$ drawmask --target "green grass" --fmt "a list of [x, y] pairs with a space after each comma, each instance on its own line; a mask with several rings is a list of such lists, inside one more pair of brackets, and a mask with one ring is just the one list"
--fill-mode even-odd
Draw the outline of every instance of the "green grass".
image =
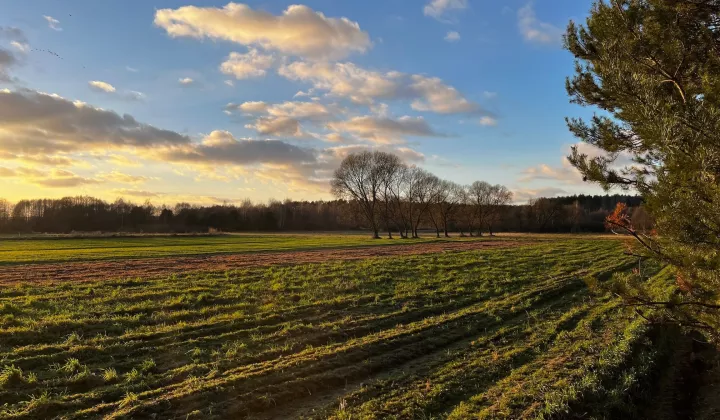
[[308, 234], [304, 235], [274, 234], [261, 234], [255, 235], [236, 235], [208, 236], [144, 236], [132, 237], [25, 239], [0, 239], [0, 264], [43, 263], [138, 258], [166, 257], [211, 254], [242, 253], [264, 251], [281, 251], [391, 245], [414, 244], [433, 241], [458, 241], [462, 238], [436, 239], [429, 234], [425, 238], [410, 240], [374, 240], [365, 235]]
[[[0, 418], [140, 418], [295, 418], [375, 419], [438, 418], [547, 418], [579, 413], [609, 418], [632, 411], [633, 390], [643, 382], [658, 359], [645, 323], [623, 310], [618, 300], [590, 293], [582, 279], [590, 274], [601, 281], [634, 266], [615, 240], [563, 239], [522, 247], [239, 270], [222, 273], [191, 273], [163, 278], [52, 285], [19, 285], [0, 289], [0, 403]], [[656, 268], [647, 269], [661, 277], [668, 274]]]

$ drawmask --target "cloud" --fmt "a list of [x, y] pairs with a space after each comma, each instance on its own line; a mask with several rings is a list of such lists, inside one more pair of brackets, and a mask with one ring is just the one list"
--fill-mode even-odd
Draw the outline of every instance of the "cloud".
[[444, 135], [436, 133], [422, 117], [416, 117], [404, 116], [397, 119], [393, 119], [385, 117], [369, 116], [362, 116], [352, 118], [346, 121], [332, 122], [328, 124], [328, 128], [336, 132], [346, 132], [358, 137], [364, 139], [377, 143], [386, 144], [402, 142], [406, 136], [437, 137], [441, 137]]
[[453, 87], [446, 85], [440, 78], [431, 78], [420, 75], [413, 75], [411, 89], [420, 96], [412, 103], [411, 107], [416, 110], [421, 111], [431, 111], [442, 114], [469, 113], [480, 111], [480, 107], [476, 104], [467, 100]]
[[26, 182], [43, 187], [54, 188], [63, 188], [76, 187], [86, 185], [100, 184], [104, 181], [92, 178], [86, 178], [65, 170], [53, 169], [48, 175], [41, 178], [34, 178], [26, 180]]
[[315, 162], [315, 154], [313, 150], [299, 147], [277, 140], [237, 140], [230, 132], [215, 130], [204, 138], [202, 143], [160, 150], [153, 155], [160, 160], [178, 162], [201, 164], [221, 164], [250, 165], [262, 163], [292, 163]]
[[327, 91], [329, 95], [348, 99], [355, 103], [369, 105], [376, 100], [396, 100], [403, 99], [412, 100], [412, 108], [419, 111], [430, 111], [443, 114], [464, 113], [484, 113], [479, 105], [468, 100], [455, 88], [444, 83], [441, 79], [428, 77], [421, 75], [410, 75], [394, 71], [386, 72], [370, 71], [359, 67], [352, 63], [313, 63], [297, 61], [280, 67], [277, 73], [291, 80], [310, 82], [315, 90]]
[[538, 20], [533, 7], [533, 1], [520, 8], [517, 13], [518, 19], [518, 27], [525, 40], [529, 42], [543, 44], [559, 44], [562, 39], [563, 30], [551, 24]]
[[108, 155], [97, 156], [93, 156], [97, 158], [105, 160], [110, 163], [115, 165], [122, 166], [133, 167], [137, 167], [141, 166], [137, 159], [133, 159], [125, 155], [121, 154], [106, 154]]
[[[24, 32], [18, 28], [12, 27], [0, 26], [0, 40], [10, 40], [10, 45], [22, 53], [26, 53], [29, 48]], [[5, 82], [14, 82], [17, 80], [9, 75], [9, 69], [19, 63], [15, 55], [11, 52], [0, 47], [0, 83]]]
[[513, 201], [518, 204], [522, 203], [526, 203], [533, 199], [544, 197], [554, 197], [566, 194], [568, 192], [560, 188], [552, 187], [544, 187], [546, 188], [532, 189], [517, 189], [513, 190]]
[[124, 92], [122, 96], [126, 99], [136, 101], [143, 101], [146, 99], [146, 95], [144, 93], [136, 91], [126, 91], [128, 92]]
[[236, 108], [241, 111], [252, 114], [265, 113], [267, 112], [268, 106], [265, 102], [261, 101], [248, 101], [250, 102], [245, 102], [239, 105], [232, 104], [228, 104], [227, 109]]
[[322, 104], [314, 102], [308, 102], [286, 101], [286, 102], [269, 106], [266, 111], [269, 114], [275, 116], [285, 116], [300, 119], [306, 119], [319, 120], [326, 119], [332, 115], [326, 106]]
[[242, 54], [232, 51], [225, 61], [220, 66], [220, 71], [225, 74], [234, 76], [237, 79], [244, 79], [261, 77], [266, 75], [267, 69], [271, 68], [275, 60], [273, 56], [260, 53], [256, 48], [249, 48], [248, 53]]
[[522, 177], [518, 180], [521, 182], [529, 182], [537, 180], [551, 180], [560, 181], [566, 183], [582, 183], [582, 179], [579, 172], [566, 163], [565, 165], [558, 167], [550, 166], [546, 164], [541, 164], [524, 170]]
[[377, 150], [398, 155], [403, 161], [411, 163], [420, 163], [425, 161], [425, 155], [417, 151], [407, 147], [399, 147], [388, 145], [372, 145], [355, 144], [351, 145], [345, 145], [328, 148], [323, 150], [323, 153], [320, 158], [325, 160], [329, 163], [328, 168], [334, 170], [339, 164], [342, 159], [353, 153], [357, 153], [368, 150]]
[[489, 116], [484, 116], [479, 119], [478, 123], [482, 126], [497, 126], [498, 122], [496, 118]]
[[65, 170], [57, 169], [53, 169], [49, 172], [45, 172], [31, 168], [21, 167], [12, 169], [10, 168], [0, 167], [0, 177], [16, 178], [26, 183], [51, 188], [61, 188], [76, 187], [86, 185], [98, 184], [104, 181], [92, 178], [86, 178]]
[[119, 92], [116, 87], [106, 82], [102, 81], [89, 81], [88, 84], [91, 90], [102, 93], [112, 94], [122, 99], [133, 101], [143, 101], [146, 99], [146, 95], [144, 93], [136, 91], [129, 91]]
[[259, 134], [277, 136], [307, 137], [310, 136], [301, 129], [301, 121], [323, 121], [332, 117], [331, 113], [325, 105], [314, 102], [301, 102], [289, 101], [279, 104], [267, 104], [261, 101], [254, 101], [236, 105], [231, 103], [226, 106], [226, 111], [238, 110], [248, 115], [266, 114], [256, 119], [253, 124], [249, 124], [244, 127], [256, 130]]
[[112, 171], [112, 172], [98, 175], [100, 176], [98, 177], [106, 181], [119, 183], [132, 184], [139, 184], [147, 182], [155, 178], [144, 176], [139, 176], [127, 174], [120, 172], [116, 171]]
[[228, 86], [233, 87], [235, 86], [233, 80], [225, 80], [224, 83], [225, 84]]
[[486, 91], [482, 94], [488, 99], [493, 99], [497, 98], [498, 95], [497, 92]]
[[[557, 166], [542, 164], [525, 169], [518, 180], [521, 182], [530, 182], [538, 180], [549, 180], [558, 181], [566, 185], [580, 185], [584, 184], [582, 176], [578, 170], [571, 165], [567, 158], [571, 153], [571, 147], [574, 146], [578, 148], [579, 153], [587, 155], [590, 159], [598, 157], [606, 157], [607, 153], [592, 145], [583, 142], [579, 142], [565, 147], [561, 157], [561, 165]], [[632, 159], [632, 156], [626, 153], [621, 153], [616, 158], [611, 167], [617, 170], [622, 171], [624, 167], [636, 166]]]
[[62, 27], [59, 27], [60, 21], [59, 21], [51, 16], [44, 15], [43, 17], [46, 21], [48, 24], [49, 28], [50, 28], [57, 31], [62, 31]]
[[14, 55], [10, 52], [1, 48], [0, 49], [0, 82], [9, 82], [13, 80], [9, 73], [9, 69], [14, 66], [18, 62]]
[[116, 92], [116, 88], [110, 84], [102, 81], [90, 81], [88, 83], [91, 89], [107, 93], [112, 93]]
[[135, 73], [139, 72], [139, 70], [130, 66], [125, 66], [126, 70], [130, 72]]
[[129, 115], [120, 115], [111, 111], [99, 109], [80, 102], [73, 102], [59, 96], [46, 94], [28, 90], [14, 91], [5, 90], [0, 92], [0, 149], [9, 153], [33, 155], [54, 155], [58, 153], [87, 152], [93, 149], [146, 148], [161, 146], [187, 145], [191, 139], [173, 131], [160, 129], [139, 122]]
[[175, 9], [162, 9], [156, 11], [154, 22], [156, 26], [164, 29], [172, 37], [190, 37], [198, 39], [205, 38], [228, 41], [247, 46], [255, 46], [271, 51], [277, 51], [285, 55], [314, 59], [341, 59], [353, 52], [365, 52], [371, 45], [368, 34], [360, 29], [359, 24], [346, 18], [330, 18], [303, 5], [291, 5], [279, 16], [253, 9], [246, 4], [229, 3], [222, 8], [186, 6]]
[[26, 43], [22, 43], [18, 41], [11, 41], [10, 44], [12, 46], [22, 53], [26, 53], [30, 50], [30, 46]]
[[180, 78], [177, 82], [184, 86], [189, 86], [195, 83], [194, 79], [193, 79], [189, 77], [184, 77], [186, 78]]
[[74, 159], [64, 156], [31, 155], [7, 153], [2, 153], [0, 156], [0, 160], [16, 160], [27, 164], [34, 165], [52, 166], [56, 167], [61, 166], [73, 166], [81, 163]]
[[21, 29], [14, 27], [10, 27], [0, 26], [0, 39], [6, 39], [12, 41], [16, 41], [20, 43], [28, 43], [27, 39], [24, 33]]
[[456, 42], [460, 40], [461, 38], [459, 32], [455, 31], [449, 31], [444, 38], [445, 41], [452, 42]]
[[115, 194], [122, 196], [127, 196], [143, 198], [149, 198], [158, 197], [164, 195], [163, 193], [142, 190], [122, 188], [120, 189], [116, 189], [110, 190]]
[[423, 11], [424, 15], [443, 21], [446, 14], [451, 11], [458, 11], [467, 8], [467, 0], [432, 0], [424, 6]]
[[306, 136], [301, 127], [300, 123], [297, 119], [288, 117], [279, 117], [271, 116], [257, 118], [254, 123], [245, 125], [245, 128], [252, 129], [263, 135], [276, 136], [304, 137]]
[[316, 90], [328, 91], [331, 95], [351, 99], [354, 103], [369, 104], [375, 99], [402, 96], [400, 91], [402, 74], [395, 72], [382, 73], [363, 69], [352, 63], [312, 63], [299, 61], [279, 67], [279, 74], [291, 80], [311, 82]]

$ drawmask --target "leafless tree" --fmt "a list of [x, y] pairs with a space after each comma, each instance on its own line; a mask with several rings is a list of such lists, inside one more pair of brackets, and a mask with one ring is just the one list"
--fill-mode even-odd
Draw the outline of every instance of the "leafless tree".
[[476, 225], [478, 230], [478, 236], [482, 236], [482, 229], [491, 213], [491, 207], [493, 190], [493, 186], [486, 182], [482, 181], [475, 181], [470, 187], [469, 191], [470, 195], [471, 203], [474, 208]]
[[463, 198], [463, 191], [461, 186], [450, 181], [441, 180], [438, 189], [438, 194], [436, 194], [433, 204], [430, 210], [431, 217], [436, 229], [437, 237], [440, 237], [440, 228], [443, 229], [445, 237], [449, 237], [449, 225], [450, 221], [456, 212]]
[[491, 187], [490, 193], [489, 208], [486, 215], [486, 221], [490, 236], [493, 236], [493, 226], [500, 220], [502, 211], [505, 206], [511, 203], [513, 195], [506, 187], [498, 184]]
[[423, 217], [426, 215], [429, 209], [440, 189], [440, 179], [426, 170], [415, 167], [410, 169], [410, 178], [408, 191], [407, 195], [410, 212], [409, 211], [412, 237], [419, 238], [418, 230]]
[[[381, 217], [386, 228], [389, 239], [392, 239], [392, 225], [394, 225], [397, 218], [395, 215], [396, 211], [396, 205], [400, 202], [396, 199], [401, 195], [396, 192], [398, 188], [402, 188], [402, 181], [407, 167], [398, 156], [389, 153], [377, 152], [375, 155], [375, 163], [380, 179]], [[402, 228], [400, 230], [401, 237], [403, 235]]]
[[340, 167], [335, 172], [331, 184], [331, 191], [334, 196], [340, 199], [356, 200], [366, 220], [369, 224], [373, 232], [373, 238], [379, 239], [379, 225], [381, 201], [381, 194], [383, 183], [382, 163], [386, 154], [378, 151], [373, 152], [366, 151], [348, 155], [341, 163]]

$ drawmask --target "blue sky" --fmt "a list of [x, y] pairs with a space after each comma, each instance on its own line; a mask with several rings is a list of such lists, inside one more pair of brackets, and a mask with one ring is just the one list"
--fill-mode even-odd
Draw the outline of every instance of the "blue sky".
[[[0, 116], [0, 181], [7, 199], [88, 194], [112, 200], [120, 195], [135, 201], [209, 203], [223, 200], [312, 199], [329, 198], [327, 178], [344, 154], [369, 147], [392, 151], [444, 178], [461, 183], [483, 180], [511, 187], [518, 203], [534, 196], [593, 192], [562, 159], [575, 141], [565, 127], [565, 116], [587, 116], [590, 111], [568, 103], [564, 79], [573, 72], [573, 57], [561, 47], [560, 35], [570, 19], [583, 20], [592, 2], [569, 0], [504, 1], [462, 0], [306, 1], [291, 11], [286, 1], [249, 2], [226, 8], [226, 1], [41, 1], [3, 3], [1, 49], [14, 57], [0, 73], [8, 75], [0, 84], [0, 109], [24, 109], [27, 115]], [[146, 134], [147, 126], [163, 132]], [[69, 114], [57, 110], [69, 104]], [[45, 119], [29, 117], [41, 112]]]

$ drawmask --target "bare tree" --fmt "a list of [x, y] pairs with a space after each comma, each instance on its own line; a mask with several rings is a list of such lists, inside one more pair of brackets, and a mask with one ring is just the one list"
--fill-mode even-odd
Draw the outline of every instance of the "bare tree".
[[529, 201], [529, 207], [537, 225], [540, 230], [545, 230], [548, 224], [553, 224], [562, 212], [562, 206], [553, 200], [545, 198], [539, 198], [534, 200]]
[[441, 180], [434, 175], [427, 171], [416, 167], [410, 169], [410, 178], [408, 194], [408, 199], [410, 207], [410, 219], [412, 235], [413, 238], [419, 238], [418, 231], [423, 216], [427, 213], [430, 206], [435, 200], [435, 197], [438, 193]]
[[445, 237], [449, 237], [449, 224], [450, 220], [454, 215], [458, 208], [463, 198], [463, 194], [462, 187], [450, 181], [441, 180], [432, 206], [430, 210], [431, 218], [436, 229], [437, 237], [440, 237], [440, 228], [443, 229]]
[[493, 226], [500, 220], [503, 207], [511, 203], [513, 195], [506, 187], [498, 184], [491, 187], [490, 201], [486, 219], [487, 224], [490, 236], [493, 236]]
[[474, 207], [476, 225], [478, 230], [478, 236], [482, 236], [482, 228], [487, 222], [487, 220], [490, 215], [490, 210], [492, 199], [493, 187], [489, 183], [482, 181], [476, 181], [470, 186], [469, 191], [472, 207]]
[[[402, 182], [407, 167], [398, 156], [387, 153], [377, 152], [375, 156], [375, 163], [380, 179], [381, 216], [386, 229], [389, 239], [392, 239], [392, 225], [396, 221], [395, 212], [395, 208], [399, 194], [395, 194], [398, 187], [402, 188], [402, 184], [397, 182]], [[403, 235], [402, 228], [400, 228], [401, 238]]]
[[466, 236], [464, 232], [463, 227], [467, 229], [469, 236], [474, 236], [473, 234], [476, 217], [476, 212], [470, 191], [470, 186], [465, 185], [460, 187], [458, 191], [459, 197], [459, 209], [458, 214], [460, 234], [461, 238]]
[[331, 182], [331, 191], [334, 196], [340, 199], [356, 200], [366, 220], [369, 224], [373, 232], [373, 238], [380, 239], [379, 232], [378, 214], [380, 199], [380, 193], [382, 185], [382, 176], [376, 165], [380, 152], [365, 152], [349, 154], [342, 162], [339, 168], [335, 171], [333, 180]]

